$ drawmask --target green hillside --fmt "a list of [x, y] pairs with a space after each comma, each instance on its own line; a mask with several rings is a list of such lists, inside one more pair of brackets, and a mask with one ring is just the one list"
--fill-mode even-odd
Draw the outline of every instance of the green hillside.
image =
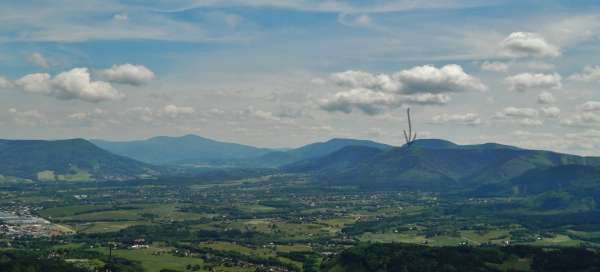
[[38, 180], [122, 180], [147, 177], [158, 174], [155, 167], [124, 157], [112, 154], [83, 139], [70, 139], [68, 140], [47, 141], [39, 140], [0, 140], [0, 175], [7, 177], [17, 177]]
[[[336, 161], [345, 161], [348, 157], [361, 156], [347, 151], [344, 156], [316, 159], [312, 163], [304, 162], [306, 172], [318, 172], [317, 179], [331, 183], [355, 185], [368, 188], [390, 187], [433, 190], [460, 189], [471, 189], [481, 186], [507, 182], [531, 170], [554, 166], [575, 164], [580, 165], [600, 165], [600, 159], [593, 157], [583, 157], [546, 151], [530, 150], [495, 144], [471, 145], [463, 146], [452, 144], [446, 141], [430, 140], [419, 140], [408, 146], [390, 149], [371, 156], [365, 156], [360, 160], [353, 159], [351, 163], [342, 163], [343, 167], [319, 169], [321, 164], [336, 164]], [[293, 164], [283, 169], [297, 169]]]
[[286, 165], [282, 167], [283, 170], [289, 172], [328, 172], [342, 170], [369, 159], [385, 151], [376, 147], [362, 146], [346, 146], [337, 151], [318, 158], [301, 160], [297, 162]]
[[[286, 151], [281, 151], [271, 152], [252, 160], [256, 164], [261, 166], [276, 167], [285, 166], [290, 164], [289, 170], [298, 171], [294, 165], [299, 166], [306, 163], [311, 164], [310, 160], [314, 159], [318, 160], [322, 157], [327, 156], [346, 147], [355, 146], [366, 147], [379, 150], [387, 150], [392, 148], [392, 146], [372, 141], [366, 140], [336, 138], [323, 142], [319, 142], [310, 144]], [[326, 163], [325, 159], [318, 162], [316, 161], [312, 163], [318, 166], [321, 163]], [[345, 156], [339, 156], [338, 159], [345, 160]], [[346, 152], [350, 157], [352, 152]]]

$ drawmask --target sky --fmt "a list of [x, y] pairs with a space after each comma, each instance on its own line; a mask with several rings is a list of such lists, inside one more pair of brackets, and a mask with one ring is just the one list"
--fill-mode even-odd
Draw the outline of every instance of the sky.
[[406, 108], [410, 107], [417, 138], [442, 138], [462, 144], [493, 142], [586, 155], [600, 155], [600, 2], [594, 1], [518, 0], [396, 0], [351, 1], [333, 0], [130, 0], [58, 0], [54, 1], [1, 1], [0, 6], [0, 138], [39, 139], [83, 138], [117, 140], [142, 139], [160, 135], [175, 136], [193, 134], [215, 139], [264, 147], [292, 147], [336, 137], [368, 139], [398, 145], [404, 142], [402, 132], [406, 127]]

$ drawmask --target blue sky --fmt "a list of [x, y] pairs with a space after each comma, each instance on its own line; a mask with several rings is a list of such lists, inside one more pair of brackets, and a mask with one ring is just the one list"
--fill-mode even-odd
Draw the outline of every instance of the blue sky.
[[598, 1], [468, 1], [452, 0], [346, 1], [268, 0], [80, 1], [61, 0], [57, 1], [11, 1], [0, 3], [0, 138], [73, 138], [136, 139], [162, 135], [180, 135], [192, 133], [223, 140], [270, 147], [296, 146], [333, 137], [365, 138], [401, 145], [406, 106], [413, 110], [417, 129], [423, 137], [445, 138], [460, 143], [499, 142], [527, 147], [597, 155], [600, 147], [600, 62], [599, 57], [600, 18]]

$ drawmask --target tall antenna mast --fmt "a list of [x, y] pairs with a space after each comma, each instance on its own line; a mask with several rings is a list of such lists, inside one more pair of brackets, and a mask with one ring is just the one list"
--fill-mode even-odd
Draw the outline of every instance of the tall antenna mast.
[[408, 129], [408, 134], [406, 130], [403, 131], [406, 143], [406, 145], [410, 145], [413, 141], [415, 141], [417, 136], [416, 131], [413, 135], [412, 130], [412, 128], [410, 112], [410, 108], [407, 108]]

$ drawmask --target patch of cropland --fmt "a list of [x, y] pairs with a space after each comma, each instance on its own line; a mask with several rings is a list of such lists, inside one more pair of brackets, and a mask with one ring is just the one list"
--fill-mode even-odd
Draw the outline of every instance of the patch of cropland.
[[[595, 252], [600, 246], [600, 215], [593, 199], [565, 198], [570, 205], [553, 205], [540, 197], [545, 194], [476, 197], [448, 192], [413, 191], [404, 189], [366, 190], [360, 187], [329, 185], [317, 182], [305, 174], [280, 174], [273, 172], [265, 175], [231, 179], [173, 178], [131, 182], [67, 183], [48, 182], [0, 184], [0, 206], [9, 208], [11, 214], [29, 210], [32, 216], [46, 220], [66, 231], [35, 230], [26, 226], [17, 229], [12, 222], [7, 226], [15, 235], [0, 234], [0, 248], [38, 252], [41, 257], [54, 256], [90, 270], [137, 271], [270, 271], [351, 271], [365, 267], [347, 261], [355, 257], [371, 269], [386, 271], [384, 267], [394, 267], [395, 261], [415, 260], [406, 269], [418, 271], [425, 265], [435, 271], [440, 267], [454, 267], [455, 271], [571, 271], [559, 266], [554, 270], [549, 266], [537, 266], [542, 258], [595, 258]], [[405, 244], [398, 247], [377, 249], [380, 243]], [[108, 257], [108, 245], [112, 248], [112, 258]], [[371, 261], [368, 252], [377, 253]], [[550, 257], [542, 252], [557, 253]], [[576, 254], [571, 254], [570, 248], [577, 249]], [[340, 256], [355, 256], [339, 260]], [[474, 265], [482, 269], [472, 270]]]
[[[439, 140], [422, 140], [405, 147], [393, 148], [349, 144], [338, 149], [316, 152], [322, 155], [294, 162], [279, 169], [269, 168], [199, 167], [169, 166], [159, 178], [126, 181], [84, 182], [0, 182], [0, 205], [11, 218], [36, 218], [47, 221], [45, 228], [32, 228], [35, 222], [8, 220], [0, 223], [0, 249], [37, 252], [35, 257], [41, 259], [53, 256], [76, 267], [94, 271], [291, 271], [594, 271], [597, 267], [597, 251], [600, 247], [600, 203], [597, 159], [491, 144], [462, 146]], [[75, 153], [78, 158], [86, 158], [100, 149], [92, 145], [85, 153]], [[122, 158], [102, 150], [112, 160]], [[587, 262], [571, 263], [576, 258], [585, 258]], [[37, 172], [56, 171], [48, 166]], [[55, 150], [69, 150], [65, 145]], [[78, 169], [90, 169], [84, 164]]]
[[68, 140], [45, 141], [41, 140], [0, 140], [0, 175], [7, 177], [14, 177], [34, 180], [57, 181], [115, 180], [123, 180], [149, 177], [157, 173], [153, 166], [110, 153], [83, 139], [72, 139]]

